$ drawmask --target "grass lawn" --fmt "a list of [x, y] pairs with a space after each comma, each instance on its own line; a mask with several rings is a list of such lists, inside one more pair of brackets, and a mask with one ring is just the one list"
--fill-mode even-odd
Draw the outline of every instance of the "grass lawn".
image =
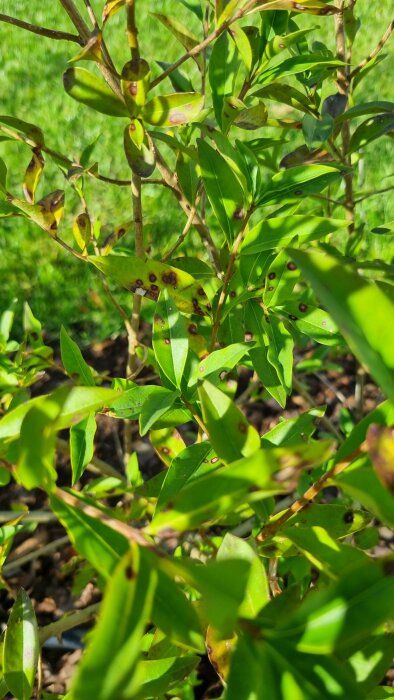
[[[127, 178], [130, 174], [123, 158], [122, 144], [123, 120], [109, 118], [86, 109], [66, 96], [62, 84], [62, 75], [68, 60], [77, 50], [77, 46], [66, 42], [54, 42], [0, 22], [0, 67], [1, 113], [16, 116], [35, 123], [43, 129], [48, 146], [66, 154], [78, 156], [86, 145], [97, 139], [94, 156], [100, 163], [100, 171], [113, 177]], [[35, 313], [47, 329], [57, 335], [61, 321], [83, 335], [102, 337], [121, 328], [121, 323], [100, 295], [100, 287], [94, 273], [56, 248], [43, 232], [18, 220], [0, 221], [0, 309], [4, 309], [16, 295], [29, 300]], [[192, 27], [194, 17], [176, 0], [138, 2], [141, 52], [151, 59], [153, 46], [158, 59], [171, 62], [179, 55], [178, 43], [149, 13], [153, 11], [172, 14]], [[146, 214], [146, 235], [154, 250], [159, 250], [180, 231], [184, 218], [173, 203], [168, 192], [149, 186], [144, 188], [144, 206]], [[108, 230], [131, 218], [130, 194], [128, 188], [118, 188], [90, 180], [86, 188], [90, 211]], [[356, 41], [355, 62], [361, 60], [377, 43], [391, 19], [390, 0], [372, 3], [358, 0], [362, 27]], [[60, 3], [32, 3], [28, 0], [0, 0], [0, 12], [49, 27], [74, 31]], [[393, 140], [385, 138], [370, 147], [365, 156], [363, 191], [390, 185], [388, 178], [394, 170], [390, 160]], [[387, 45], [382, 53], [389, 54], [378, 71], [365, 79], [355, 97], [360, 101], [393, 98], [389, 67], [393, 62], [393, 46]], [[0, 143], [0, 153], [9, 166], [9, 178], [13, 192], [21, 192], [21, 181], [30, 156], [28, 149], [12, 142]], [[118, 68], [129, 58], [124, 29], [124, 12], [120, 11], [108, 24], [107, 37], [111, 53]], [[369, 229], [391, 219], [393, 196], [366, 199], [359, 211]], [[334, 22], [332, 18], [322, 19], [304, 15], [299, 23], [310, 26], [321, 25], [315, 36], [334, 48]], [[39, 191], [43, 194], [65, 186], [63, 174], [48, 161]], [[66, 239], [72, 242], [71, 223], [79, 205], [70, 188], [66, 187], [68, 210], [62, 231]], [[103, 0], [95, 0], [91, 3], [100, 15]], [[171, 92], [170, 82], [159, 87]], [[80, 1], [81, 13], [85, 5]]]

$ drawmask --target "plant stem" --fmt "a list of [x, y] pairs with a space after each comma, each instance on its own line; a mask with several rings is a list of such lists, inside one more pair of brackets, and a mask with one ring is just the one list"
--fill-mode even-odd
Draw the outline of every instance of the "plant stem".
[[185, 225], [180, 235], [173, 245], [161, 258], [161, 262], [166, 262], [174, 253], [183, 242], [193, 223], [193, 220], [195, 216], [199, 198], [197, 196], [195, 204], [192, 207]]
[[325, 486], [328, 481], [342, 472], [355, 458], [360, 453], [359, 449], [346, 460], [337, 463], [317, 480], [304, 494], [301, 498], [296, 500], [280, 517], [267, 524], [257, 536], [257, 542], [263, 542], [274, 535], [294, 514], [299, 512], [305, 508], [320, 492]]
[[[300, 381], [293, 376], [293, 386], [296, 391], [304, 398], [311, 407], [316, 407], [315, 403], [312, 396], [310, 394], [304, 387]], [[320, 419], [322, 425], [330, 432], [334, 435], [339, 442], [343, 443], [343, 437], [329, 418], [323, 415]]]
[[[346, 46], [346, 38], [344, 20], [344, 0], [337, 0], [337, 4], [339, 11], [335, 16], [336, 40], [336, 50], [337, 58], [346, 64], [340, 67], [337, 72], [337, 85], [339, 93], [348, 97], [350, 86], [350, 71], [349, 66], [351, 59], [351, 48], [347, 53]], [[353, 172], [350, 170], [344, 173], [345, 191], [345, 200], [344, 204], [346, 212], [346, 217], [348, 221], [348, 231], [349, 235], [353, 234], [355, 229], [355, 209], [353, 189]], [[351, 156], [348, 154], [350, 141], [350, 127], [348, 121], [344, 121], [341, 129], [342, 143], [342, 157], [344, 162], [351, 168]]]
[[2, 569], [2, 574], [6, 576], [10, 576], [21, 566], [42, 556], [46, 556], [69, 542], [68, 536], [64, 536], [53, 541], [41, 547], [37, 548], [37, 547], [32, 551], [20, 557], [7, 561], [7, 564]]
[[99, 610], [101, 603], [95, 603], [85, 608], [65, 613], [60, 619], [39, 629], [39, 641], [42, 644], [51, 637], [58, 637], [63, 633], [69, 630], [86, 623], [96, 616], [96, 615]]
[[0, 22], [4, 22], [23, 29], [30, 32], [56, 40], [63, 40], [77, 43], [82, 46], [84, 42], [80, 36], [66, 32], [55, 30], [32, 24], [16, 18], [0, 13]]
[[212, 352], [215, 346], [219, 329], [222, 312], [227, 296], [228, 287], [233, 273], [233, 269], [239, 248], [244, 238], [249, 220], [254, 210], [254, 205], [252, 205], [247, 212], [245, 216], [240, 230], [234, 242], [230, 255], [225, 275], [223, 280], [223, 284], [218, 303], [217, 310], [213, 326], [210, 350]]
[[372, 60], [373, 60], [383, 47], [391, 35], [394, 30], [394, 19], [389, 25], [386, 31], [377, 45], [366, 58], [362, 61], [351, 71], [349, 75], [349, 79], [351, 80]]
[[[113, 477], [123, 481], [125, 481], [124, 476], [120, 473], [113, 467], [111, 465], [95, 456], [93, 456], [90, 462], [86, 468], [102, 474], [106, 476]], [[70, 455], [70, 450], [69, 443], [65, 440], [58, 438], [56, 441], [56, 447], [59, 452], [64, 455]]]

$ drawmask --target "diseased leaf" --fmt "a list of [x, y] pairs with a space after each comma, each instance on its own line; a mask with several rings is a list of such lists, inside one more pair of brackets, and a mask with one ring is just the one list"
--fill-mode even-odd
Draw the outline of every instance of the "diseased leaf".
[[0, 115], [0, 123], [15, 130], [20, 133], [30, 141], [32, 141], [34, 146], [38, 146], [39, 147], [44, 145], [44, 138], [43, 133], [41, 129], [35, 125], [12, 116], [4, 115]]
[[328, 313], [321, 309], [304, 302], [284, 301], [284, 306], [278, 309], [288, 319], [288, 323], [302, 333], [307, 335], [322, 344], [327, 345], [337, 344], [339, 340], [338, 328]]
[[156, 166], [156, 158], [151, 137], [145, 130], [141, 122], [137, 119], [133, 119], [129, 125], [125, 127], [124, 134], [124, 150], [129, 165], [133, 172], [143, 178], [148, 177], [152, 174]]
[[200, 93], [180, 92], [162, 96], [156, 96], [146, 103], [143, 109], [143, 119], [154, 126], [173, 127], [190, 123], [197, 117], [203, 106], [204, 98]]
[[24, 590], [20, 589], [10, 614], [8, 621], [4, 639], [3, 658], [3, 666], [4, 678], [8, 690], [19, 700], [30, 700], [38, 664], [39, 652], [38, 627], [33, 607], [29, 597]]
[[32, 158], [26, 169], [23, 185], [23, 192], [26, 199], [29, 203], [34, 204], [35, 198], [35, 192], [43, 170], [44, 164], [44, 159], [39, 148], [32, 148]]
[[185, 313], [194, 313], [200, 315], [204, 315], [209, 312], [210, 306], [204, 290], [198, 282], [188, 273], [164, 263], [149, 259], [143, 259], [131, 256], [124, 256], [111, 255], [107, 256], [90, 256], [88, 259], [91, 263], [105, 274], [117, 281], [120, 285], [141, 296], [145, 296], [156, 301], [162, 288], [168, 289], [178, 308]]
[[299, 199], [305, 197], [308, 193], [320, 192], [330, 184], [341, 178], [341, 172], [335, 168], [324, 165], [303, 165], [293, 167], [279, 172], [273, 176], [271, 180], [267, 185], [258, 202], [258, 206], [262, 206], [277, 203], [282, 204], [285, 199]]

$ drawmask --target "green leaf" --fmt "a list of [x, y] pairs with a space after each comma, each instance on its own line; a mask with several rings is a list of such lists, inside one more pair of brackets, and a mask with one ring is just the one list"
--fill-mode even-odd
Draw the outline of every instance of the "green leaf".
[[340, 124], [347, 120], [373, 113], [381, 114], [385, 112], [394, 112], [394, 102], [382, 101], [374, 101], [372, 102], [364, 102], [350, 108], [336, 118], [334, 123]]
[[[74, 491], [72, 494], [75, 501], [75, 506], [54, 495], [50, 498], [51, 508], [68, 533], [78, 553], [82, 556], [102, 575], [107, 579], [110, 579], [119, 560], [128, 550], [129, 544], [127, 538], [96, 517], [92, 517], [82, 510], [81, 506], [86, 502], [92, 504], [86, 498], [82, 499]], [[102, 517], [106, 515], [105, 510]]]
[[211, 443], [217, 455], [227, 462], [233, 462], [243, 456], [249, 456], [260, 448], [260, 438], [256, 430], [250, 425], [241, 411], [229, 397], [208, 381], [204, 381], [198, 389], [202, 410], [204, 423], [207, 429]]
[[6, 187], [7, 171], [7, 167], [5, 163], [1, 157], [0, 159], [0, 191], [6, 193]]
[[359, 501], [365, 507], [389, 527], [394, 527], [394, 499], [388, 490], [382, 483], [375, 472], [368, 456], [364, 455], [356, 460], [334, 479], [334, 483], [339, 486], [342, 490], [352, 498]]
[[170, 391], [161, 386], [161, 392], [156, 392], [147, 398], [143, 405], [139, 416], [140, 432], [143, 437], [150, 429], [173, 405], [179, 395], [178, 393]]
[[239, 222], [235, 218], [238, 211], [242, 210], [243, 198], [243, 191], [238, 179], [226, 161], [220, 154], [220, 153], [205, 142], [199, 139], [198, 144], [199, 161], [207, 195], [219, 224], [224, 232], [227, 240], [231, 244], [235, 232], [239, 226]]
[[[394, 578], [384, 572], [385, 563], [372, 561], [364, 555], [360, 561], [347, 569], [347, 575], [342, 577], [331, 586], [307, 596], [294, 614], [272, 631], [272, 639], [276, 639], [278, 644], [280, 639], [294, 640], [297, 650], [311, 654], [338, 654], [342, 656], [353, 653], [358, 648], [369, 640], [372, 633], [383, 623], [392, 619], [392, 603], [394, 592]], [[271, 631], [265, 633], [271, 637]]]
[[303, 119], [302, 125], [304, 138], [307, 146], [311, 151], [314, 147], [322, 145], [331, 135], [334, 127], [334, 119], [328, 114], [324, 115], [318, 119], [310, 114], [306, 114]]
[[72, 486], [79, 480], [86, 467], [90, 462], [93, 456], [94, 448], [94, 438], [97, 426], [94, 413], [90, 413], [87, 417], [75, 425], [71, 426], [70, 433], [70, 458], [72, 470]]
[[[273, 398], [278, 402], [280, 406], [284, 407], [286, 403], [286, 391], [281, 380], [282, 372], [280, 377], [277, 369], [271, 362], [268, 354], [269, 344], [269, 338], [267, 332], [270, 319], [266, 317], [262, 308], [256, 301], [248, 301], [245, 305], [244, 311], [245, 323], [245, 333], [255, 342], [255, 346], [249, 350], [249, 356], [252, 362], [254, 368], [264, 387]], [[272, 353], [270, 359], [274, 359]]]
[[320, 418], [324, 415], [325, 407], [318, 407], [305, 412], [294, 418], [280, 421], [275, 427], [263, 435], [261, 439], [261, 443], [263, 447], [278, 446], [290, 446], [299, 443], [303, 440], [307, 441], [312, 436], [316, 429]]
[[227, 32], [223, 32], [213, 45], [213, 49], [210, 57], [208, 70], [209, 72], [209, 82], [211, 87], [213, 104], [216, 120], [222, 130], [225, 107], [225, 98], [233, 95], [235, 78], [239, 67], [239, 60], [234, 42], [230, 40]]
[[185, 318], [179, 312], [167, 289], [164, 289], [161, 293], [157, 302], [154, 320], [152, 344], [156, 359], [164, 374], [174, 386], [180, 389], [181, 383], [184, 373], [188, 352], [188, 337]]
[[143, 259], [131, 256], [124, 256], [110, 255], [108, 256], [92, 256], [88, 258], [91, 263], [105, 274], [114, 279], [117, 283], [133, 292], [156, 301], [162, 289], [167, 288], [180, 310], [186, 313], [194, 313], [200, 315], [208, 313], [210, 306], [204, 290], [198, 282], [188, 273], [164, 263], [149, 259]]
[[241, 617], [254, 619], [270, 599], [270, 591], [266, 573], [263, 565], [251, 543], [250, 543], [227, 532], [219, 548], [217, 555], [217, 560], [222, 561], [228, 559], [241, 559], [250, 562], [250, 570], [245, 592], [245, 596], [239, 609], [239, 614]]
[[[188, 51], [194, 48], [199, 42], [198, 38], [186, 27], [176, 19], [169, 16], [154, 12], [150, 13], [163, 24], [184, 47]], [[199, 65], [202, 62], [198, 56], [195, 59]]]
[[[222, 371], [229, 371], [234, 368], [247, 353], [248, 353], [249, 347], [247, 343], [235, 343], [229, 345], [226, 347], [212, 352], [200, 362], [196, 375], [196, 378], [207, 379], [213, 383], [218, 383], [214, 379], [218, 380]], [[215, 378], [211, 376], [215, 374]]]
[[67, 69], [63, 75], [63, 81], [65, 90], [67, 94], [77, 101], [94, 110], [110, 116], [121, 117], [128, 117], [128, 112], [126, 106], [112, 91], [105, 82], [87, 70], [79, 67], [72, 67]]
[[156, 159], [152, 139], [139, 120], [135, 119], [124, 129], [124, 137], [123, 142], [126, 158], [131, 169], [136, 174], [143, 178], [148, 177], [152, 174], [156, 166]]
[[45, 489], [50, 489], [55, 481], [57, 476], [54, 466], [55, 456], [56, 435], [60, 416], [71, 388], [63, 386], [44, 398], [44, 400], [30, 407], [21, 424], [19, 439], [17, 446], [16, 478], [27, 489], [39, 487]]
[[319, 239], [344, 228], [347, 224], [346, 219], [333, 219], [308, 215], [294, 215], [292, 216], [287, 216], [264, 219], [257, 224], [249, 231], [245, 237], [241, 250], [241, 255], [254, 255], [259, 252], [283, 247], [289, 244], [293, 238], [297, 237], [299, 245]]
[[[156, 534], [169, 527], [179, 531], [193, 529], [204, 523], [217, 520], [223, 515], [233, 511], [240, 503], [257, 502], [276, 494], [286, 492], [288, 488], [292, 488], [300, 470], [324, 462], [332, 453], [332, 442], [320, 441], [309, 445], [300, 444], [289, 449], [285, 448], [261, 449], [246, 457], [198, 478], [185, 486], [174, 498], [169, 511], [157, 513], [148, 529], [149, 533]], [[280, 474], [282, 467], [286, 472]]]
[[361, 362], [365, 364], [382, 389], [390, 398], [394, 399], [394, 359], [392, 351], [394, 344], [394, 326], [387, 321], [394, 316], [394, 305], [381, 288], [361, 277], [348, 266], [343, 264], [340, 260], [319, 251], [307, 252], [292, 249], [289, 253], [301, 269], [306, 278], [310, 281], [317, 295], [332, 315], [352, 350]]
[[182, 681], [189, 676], [199, 663], [200, 659], [198, 656], [188, 654], [181, 657], [171, 656], [160, 659], [145, 659], [140, 661], [137, 668], [133, 694], [126, 696], [135, 698], [135, 700], [142, 700], [145, 698], [162, 697], [169, 692], [176, 687], [178, 689]]
[[322, 68], [326, 68], [333, 69], [344, 64], [338, 59], [325, 57], [318, 54], [308, 54], [307, 56], [303, 55], [293, 56], [272, 67], [265, 70], [259, 75], [259, 83], [271, 83], [277, 79], [290, 75], [296, 75], [308, 71], [313, 72]]
[[320, 192], [330, 184], [341, 178], [341, 172], [335, 168], [323, 165], [302, 165], [293, 167], [283, 171], [278, 172], [267, 185], [258, 202], [258, 206], [277, 203], [282, 204], [285, 199], [302, 199], [310, 193]]
[[368, 691], [372, 692], [376, 685], [381, 681], [390, 665], [394, 654], [394, 637], [391, 632], [374, 637], [352, 655], [349, 660], [350, 665], [354, 671], [357, 683], [364, 692], [368, 693], [367, 697], [370, 698]]
[[3, 667], [4, 677], [8, 690], [19, 700], [30, 700], [38, 663], [39, 651], [38, 628], [33, 606], [28, 595], [24, 590], [20, 589], [10, 614], [5, 634], [3, 653]]
[[156, 571], [152, 569], [145, 558], [140, 556], [138, 548], [135, 544], [119, 563], [108, 583], [98, 622], [79, 668], [72, 690], [73, 700], [85, 700], [93, 697], [97, 700], [118, 700], [122, 697], [125, 687], [129, 687], [134, 680], [141, 648], [141, 641], [151, 612], [157, 579]]
[[394, 111], [387, 113], [378, 115], [367, 120], [358, 127], [353, 134], [350, 140], [349, 149], [349, 153], [352, 153], [363, 147], [369, 143], [386, 134], [394, 132]]
[[[160, 397], [163, 393], [163, 387], [153, 385], [137, 386], [136, 386], [124, 392], [124, 394], [111, 403], [111, 414], [119, 418], [134, 420], [138, 419], [145, 401], [150, 397], [156, 394]], [[180, 401], [175, 400], [172, 408], [159, 419], [156, 428], [163, 428], [169, 426], [179, 425], [188, 422], [191, 417], [190, 412], [183, 408]]]
[[172, 127], [190, 123], [194, 121], [202, 109], [204, 101], [203, 95], [191, 92], [180, 92], [162, 96], [157, 96], [153, 98], [144, 105], [142, 116], [145, 121], [155, 126]]
[[293, 32], [283, 36], [277, 35], [266, 44], [262, 58], [264, 61], [268, 61], [278, 54], [282, 51], [287, 49], [294, 44], [297, 44], [305, 36], [313, 30], [313, 28], [308, 28]]
[[253, 93], [253, 97], [260, 97], [285, 104], [295, 109], [308, 113], [315, 110], [310, 99], [303, 93], [288, 84], [272, 82]]
[[[191, 445], [183, 450], [173, 459], [169, 468], [166, 472], [164, 480], [157, 500], [155, 513], [159, 513], [189, 481], [200, 468], [203, 462], [207, 461], [208, 455], [212, 452], [210, 444], [206, 442], [204, 443], [198, 443]], [[218, 462], [217, 457], [214, 462]]]
[[60, 342], [61, 358], [64, 366], [67, 372], [70, 376], [76, 376], [80, 379], [81, 383], [87, 386], [95, 386], [93, 375], [91, 370], [83, 358], [82, 354], [78, 346], [71, 338], [63, 326], [62, 325], [60, 333]]
[[291, 296], [295, 285], [300, 275], [296, 265], [289, 257], [285, 251], [281, 250], [276, 256], [268, 269], [264, 287], [263, 296], [264, 305], [268, 308], [276, 306]]

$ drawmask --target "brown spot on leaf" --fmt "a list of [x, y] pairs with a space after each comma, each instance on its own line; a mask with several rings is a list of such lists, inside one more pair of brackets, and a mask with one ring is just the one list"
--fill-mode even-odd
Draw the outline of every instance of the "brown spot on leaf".
[[240, 433], [245, 434], [247, 431], [247, 425], [245, 423], [241, 422], [238, 425], [239, 432], [242, 432]]
[[240, 208], [235, 211], [233, 218], [236, 220], [242, 220], [244, 215], [244, 211], [243, 208]]
[[154, 282], [155, 282], [157, 278], [155, 274], [154, 273], [150, 273], [149, 276], [149, 281], [153, 283]]
[[230, 297], [233, 298], [237, 297], [236, 296], [236, 293], [233, 289], [230, 293]]
[[118, 234], [119, 236], [123, 236], [125, 234], [126, 230], [125, 228], [119, 228], [118, 230]]
[[244, 335], [245, 342], [249, 342], [253, 340], [253, 335], [251, 331], [245, 331], [245, 337]]
[[164, 446], [160, 448], [160, 452], [165, 455], [169, 455], [170, 453], [170, 449], [168, 447]]
[[268, 291], [271, 292], [275, 289], [273, 288], [275, 287], [271, 286], [269, 288], [268, 286]]
[[170, 270], [171, 271], [165, 272], [162, 275], [162, 281], [166, 284], [173, 286], [175, 288], [177, 284], [178, 279], [177, 276], [175, 272]]
[[354, 519], [354, 513], [350, 510], [346, 512], [343, 517], [343, 521], [347, 524], [349, 524], [353, 523]]
[[393, 576], [394, 574], [394, 561], [392, 560], [388, 560], [383, 562], [383, 571], [386, 576]]
[[171, 124], [180, 124], [184, 123], [187, 118], [185, 114], [182, 112], [172, 112], [174, 113], [170, 114], [169, 120]]
[[218, 462], [219, 460], [219, 458], [217, 457], [215, 457], [211, 459], [211, 464], [214, 464]]
[[125, 569], [125, 575], [128, 580], [132, 580], [135, 576], [134, 572], [130, 564]]
[[295, 190], [294, 193], [296, 196], [301, 196], [303, 195], [303, 191], [301, 190]]
[[205, 296], [205, 293], [203, 288], [201, 287], [197, 290], [197, 294], [200, 296]]
[[289, 319], [293, 321], [297, 321], [298, 319], [295, 315], [291, 314], [289, 315]]
[[169, 338], [165, 338], [164, 341], [166, 345], [170, 345], [171, 343], [170, 339]]
[[153, 293], [154, 292], [158, 292], [159, 288], [157, 285], [153, 284], [152, 283], [150, 287]]
[[287, 263], [287, 268], [291, 271], [293, 271], [297, 269], [297, 268], [296, 264], [292, 261], [291, 261]]
[[[129, 87], [129, 91], [131, 96], [134, 97], [138, 94], [138, 86], [137, 82], [130, 82]], [[132, 126], [134, 126], [133, 124]]]
[[196, 335], [198, 334], [197, 327], [194, 323], [190, 323], [188, 327], [188, 332], [192, 335]]
[[301, 312], [306, 312], [308, 308], [308, 305], [304, 303], [300, 303], [298, 307]]
[[136, 287], [143, 287], [144, 283], [142, 279], [138, 278], [135, 283]]
[[274, 272], [270, 272], [268, 275], [268, 279], [271, 280], [275, 279], [276, 277], [276, 273]]

